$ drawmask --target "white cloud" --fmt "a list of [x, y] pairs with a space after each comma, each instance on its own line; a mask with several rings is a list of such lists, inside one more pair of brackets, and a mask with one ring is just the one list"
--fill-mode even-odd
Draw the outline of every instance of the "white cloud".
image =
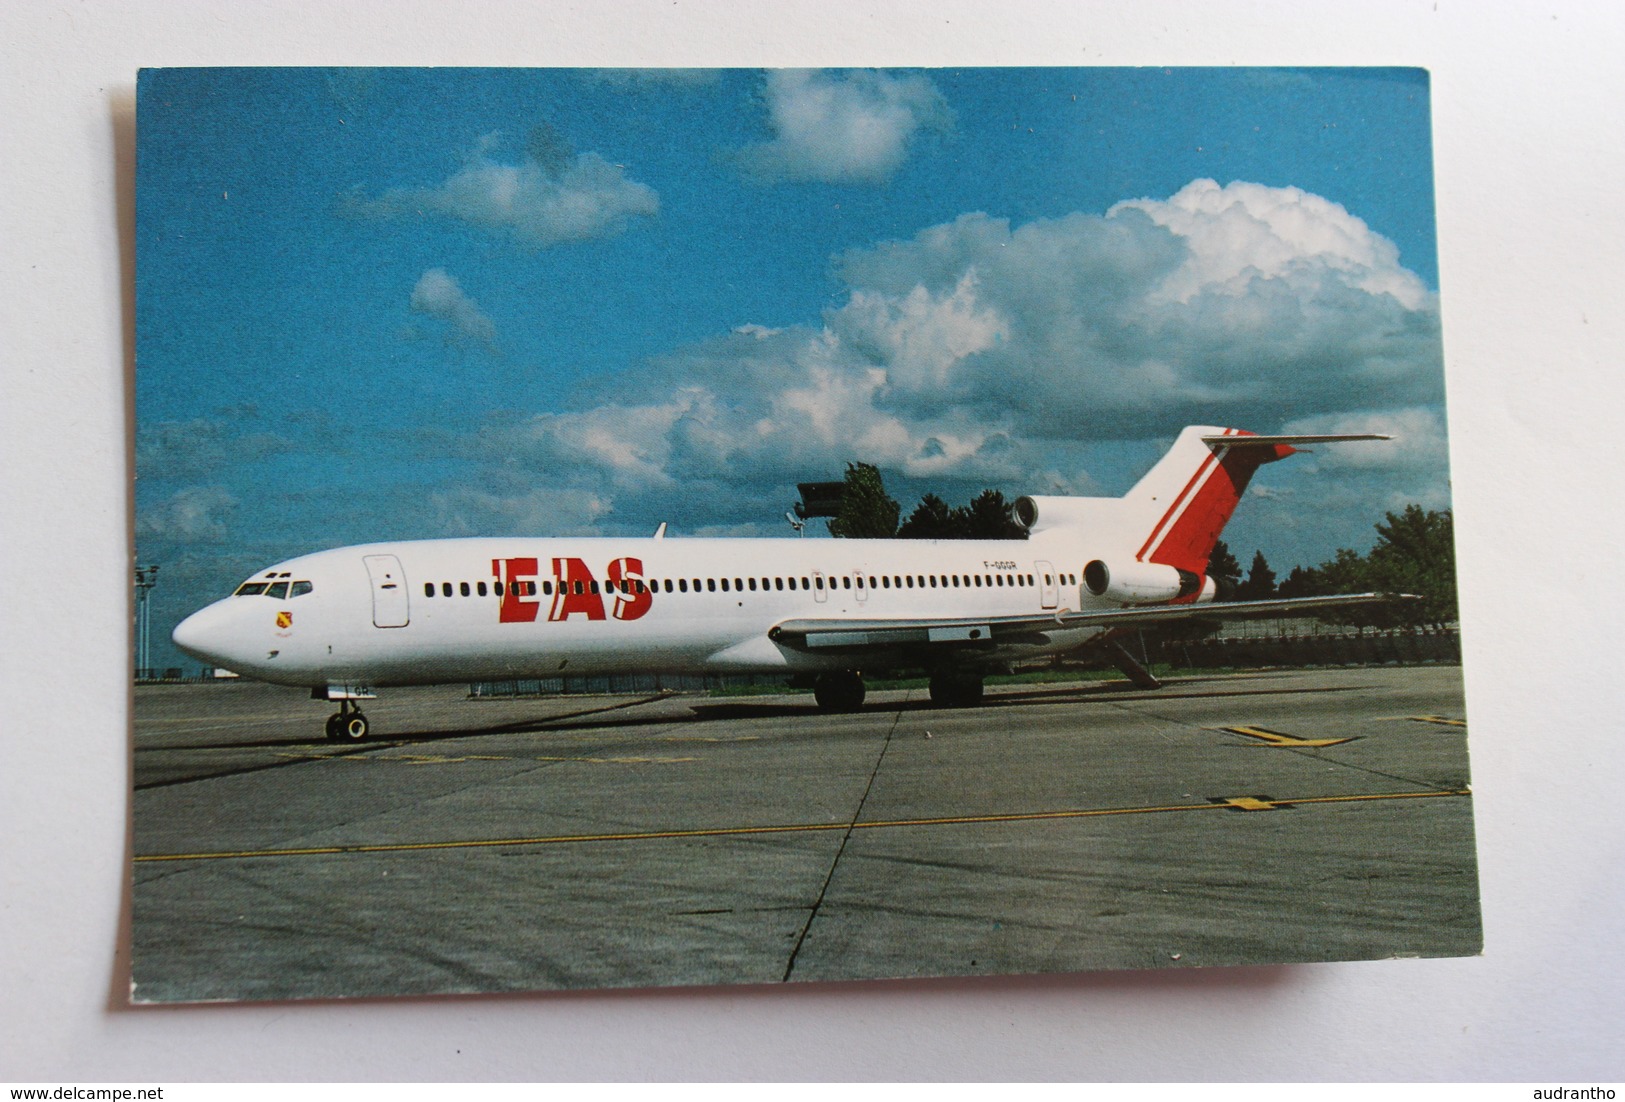
[[854, 71], [839, 75], [805, 70], [774, 70], [766, 76], [765, 93], [774, 139], [741, 151], [741, 162], [748, 172], [763, 181], [808, 181], [850, 183], [883, 183], [904, 163], [912, 139], [922, 129], [946, 129], [951, 115], [941, 95], [926, 77], [918, 75], [895, 76], [871, 71]]
[[158, 505], [140, 510], [136, 528], [138, 536], [183, 543], [220, 542], [226, 538], [228, 517], [239, 501], [220, 486], [196, 486], [180, 490]]
[[447, 537], [503, 535], [528, 536], [543, 535], [556, 536], [593, 534], [599, 522], [613, 507], [604, 496], [578, 489], [551, 487], [531, 487], [519, 492], [500, 494], [466, 486], [430, 493], [428, 503], [436, 531]]
[[1288, 422], [1280, 431], [1290, 434], [1384, 434], [1394, 438], [1388, 441], [1314, 445], [1316, 466], [1328, 470], [1419, 471], [1438, 471], [1447, 465], [1447, 444], [1444, 420], [1439, 409], [1423, 407], [1401, 409], [1366, 411], [1305, 418]]
[[425, 271], [413, 289], [410, 300], [410, 309], [445, 321], [460, 335], [494, 349], [496, 345], [496, 332], [494, 324], [463, 291], [457, 281], [442, 268], [434, 268]]
[[[1200, 181], [1161, 208], [1146, 201], [1017, 226], [979, 212], [836, 258], [850, 294], [817, 324], [773, 329], [750, 325], [674, 352], [643, 373], [615, 380], [615, 397], [593, 408], [551, 412], [483, 434], [463, 456], [517, 463], [611, 504], [603, 522], [636, 530], [661, 518], [736, 527], [774, 517], [794, 499], [794, 481], [838, 477], [848, 460], [876, 463], [900, 499], [925, 487], [956, 494], [991, 486], [1024, 492], [1121, 492], [1124, 472], [1109, 465], [1145, 460], [1183, 424], [1229, 424], [1261, 431], [1387, 431], [1403, 438], [1396, 444], [1326, 449], [1294, 467], [1339, 471], [1368, 505], [1401, 490], [1420, 500], [1444, 482], [1442, 371], [1435, 299], [1391, 259], [1390, 246], [1336, 204], [1297, 190], [1231, 186], [1232, 201], [1215, 199]], [[1249, 243], [1258, 247], [1258, 264], [1243, 263]]]
[[633, 218], [656, 216], [660, 202], [654, 189], [627, 178], [624, 169], [589, 151], [572, 157], [555, 143], [533, 151], [533, 155], [517, 164], [503, 164], [487, 155], [493, 141], [488, 135], [472, 160], [439, 186], [430, 188], [392, 188], [376, 199], [356, 202], [354, 210], [387, 218], [429, 213], [451, 217], [506, 234], [523, 243], [538, 248], [612, 235], [621, 232]]
[[977, 213], [839, 258], [838, 270], [854, 291], [849, 304], [826, 319], [831, 328], [859, 344], [872, 345], [873, 298], [890, 301], [901, 325], [911, 295], [956, 303], [931, 323], [945, 332], [968, 317], [995, 319], [998, 338], [953, 361], [944, 376], [906, 370], [894, 357], [885, 399], [889, 407], [928, 413], [953, 405], [1014, 411], [1025, 432], [1064, 438], [1103, 433], [1139, 435], [1171, 422], [1275, 419], [1345, 407], [1354, 391], [1380, 389], [1383, 405], [1421, 404], [1442, 399], [1436, 301], [1412, 274], [1397, 267], [1393, 246], [1334, 204], [1299, 190], [1230, 186], [1264, 215], [1255, 217], [1236, 201], [1193, 201], [1208, 192], [1200, 181], [1160, 208], [1146, 201], [1119, 205], [1103, 216], [1076, 214], [1021, 225]]
[[200, 418], [183, 421], [144, 422], [138, 426], [136, 445], [137, 471], [143, 480], [201, 478], [228, 467], [253, 464], [295, 450], [293, 443], [284, 436], [261, 431], [248, 431], [238, 422], [256, 420], [258, 412], [248, 412], [242, 415], [210, 419]]
[[1430, 296], [1420, 278], [1400, 265], [1398, 248], [1340, 205], [1297, 188], [1276, 188], [1236, 181], [1222, 188], [1212, 179], [1195, 180], [1165, 202], [1143, 199], [1121, 202], [1108, 211], [1108, 217], [1129, 209], [1140, 210], [1187, 241], [1189, 255], [1163, 282], [1159, 294], [1183, 303], [1202, 292], [1244, 296], [1255, 280], [1319, 279], [1331, 271], [1368, 294], [1390, 294], [1408, 310], [1422, 309]]

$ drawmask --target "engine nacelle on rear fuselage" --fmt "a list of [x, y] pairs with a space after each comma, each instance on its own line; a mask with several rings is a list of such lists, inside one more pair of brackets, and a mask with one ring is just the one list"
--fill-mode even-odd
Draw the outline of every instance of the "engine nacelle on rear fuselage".
[[1212, 601], [1217, 586], [1210, 578], [1162, 564], [1133, 561], [1110, 564], [1099, 559], [1088, 562], [1083, 572], [1085, 588], [1094, 596], [1125, 603], [1140, 603], [1168, 601], [1195, 596], [1196, 602]]

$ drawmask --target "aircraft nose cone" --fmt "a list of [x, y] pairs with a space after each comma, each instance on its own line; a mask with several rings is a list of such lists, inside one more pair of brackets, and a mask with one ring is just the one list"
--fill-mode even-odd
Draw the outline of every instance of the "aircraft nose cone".
[[183, 652], [196, 659], [213, 665], [230, 667], [235, 664], [230, 652], [230, 634], [227, 630], [224, 602], [218, 602], [194, 613], [180, 622], [172, 631], [172, 641]]

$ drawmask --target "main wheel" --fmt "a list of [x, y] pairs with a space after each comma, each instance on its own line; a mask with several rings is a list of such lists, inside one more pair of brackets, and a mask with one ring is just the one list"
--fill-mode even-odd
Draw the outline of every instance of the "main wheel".
[[339, 741], [341, 737], [341, 726], [345, 717], [340, 713], [336, 712], [327, 718], [325, 725], [325, 737], [331, 741]]
[[983, 696], [983, 678], [978, 674], [961, 671], [939, 671], [930, 675], [929, 694], [933, 703], [943, 707], [962, 707], [974, 705], [980, 702]]
[[358, 711], [350, 713], [347, 717], [343, 717], [339, 726], [338, 740], [345, 742], [360, 742], [366, 739], [368, 732], [368, 722], [365, 716]]
[[860, 675], [854, 671], [843, 671], [821, 675], [814, 684], [814, 697], [821, 710], [840, 713], [855, 712], [861, 709], [867, 691]]

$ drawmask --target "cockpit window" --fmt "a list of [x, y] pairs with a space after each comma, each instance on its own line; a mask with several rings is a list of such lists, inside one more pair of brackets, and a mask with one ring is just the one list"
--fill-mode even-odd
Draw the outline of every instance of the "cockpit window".
[[269, 586], [265, 593], [266, 596], [279, 600], [287, 598], [289, 583], [279, 581]]
[[268, 583], [251, 581], [243, 583], [235, 592], [233, 596], [254, 595], [264, 594]]
[[290, 592], [290, 598], [301, 596], [313, 591], [313, 584], [307, 580], [293, 581]]

